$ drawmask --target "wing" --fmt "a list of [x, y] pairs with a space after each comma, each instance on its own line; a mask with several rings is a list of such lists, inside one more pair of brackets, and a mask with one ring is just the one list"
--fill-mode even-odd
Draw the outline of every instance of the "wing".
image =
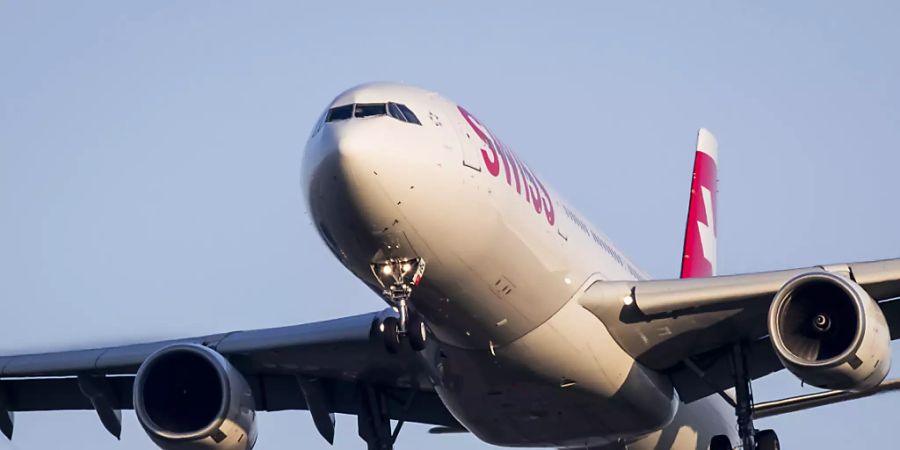
[[[4, 412], [25, 411], [96, 409], [107, 429], [117, 436], [119, 431], [113, 411], [133, 408], [132, 389], [135, 374], [146, 358], [158, 350], [176, 344], [193, 344], [208, 347], [223, 355], [243, 376], [252, 390], [257, 410], [270, 411], [297, 409], [311, 409], [318, 430], [329, 440], [333, 435], [333, 415], [329, 431], [329, 415], [335, 412], [365, 416], [369, 393], [377, 392], [389, 419], [438, 425], [449, 429], [462, 429], [434, 392], [425, 360], [429, 352], [416, 353], [408, 350], [392, 355], [385, 350], [376, 326], [392, 310], [288, 327], [235, 332], [190, 338], [105, 348], [0, 357], [0, 427], [9, 436], [13, 425]], [[98, 381], [103, 395], [96, 395]]]
[[770, 343], [767, 316], [774, 297], [788, 281], [805, 274], [826, 272], [841, 275], [862, 287], [881, 307], [895, 340], [900, 332], [900, 301], [890, 301], [900, 295], [900, 259], [831, 265], [781, 271], [713, 277], [650, 281], [597, 282], [585, 289], [579, 301], [605, 324], [619, 344], [639, 361], [649, 367], [669, 373], [683, 401], [689, 402], [734, 386], [729, 356], [735, 343], [746, 343], [750, 376], [754, 379], [784, 368]]

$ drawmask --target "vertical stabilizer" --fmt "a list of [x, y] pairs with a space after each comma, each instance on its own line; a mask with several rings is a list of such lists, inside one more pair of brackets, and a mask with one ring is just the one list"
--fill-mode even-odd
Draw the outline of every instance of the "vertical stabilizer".
[[717, 179], [718, 145], [716, 138], [708, 130], [701, 128], [698, 133], [696, 152], [691, 185], [690, 198], [685, 235], [681, 271], [681, 278], [707, 277], [716, 275], [717, 235], [716, 229], [717, 201]]

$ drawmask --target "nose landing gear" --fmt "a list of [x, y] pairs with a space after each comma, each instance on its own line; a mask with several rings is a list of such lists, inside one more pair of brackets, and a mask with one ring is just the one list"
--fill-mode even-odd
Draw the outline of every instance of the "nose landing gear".
[[413, 287], [417, 286], [421, 280], [425, 269], [425, 260], [421, 258], [392, 258], [385, 261], [371, 264], [372, 271], [376, 278], [384, 289], [382, 293], [386, 301], [399, 313], [399, 317], [386, 317], [379, 326], [384, 338], [385, 348], [391, 353], [397, 353], [400, 349], [404, 336], [414, 351], [420, 351], [425, 348], [427, 339], [427, 329], [425, 323], [417, 316], [410, 316], [408, 301], [411, 296]]

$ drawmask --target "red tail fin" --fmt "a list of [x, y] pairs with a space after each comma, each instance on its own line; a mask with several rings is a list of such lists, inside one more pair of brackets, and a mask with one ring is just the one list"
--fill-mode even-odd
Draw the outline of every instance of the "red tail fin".
[[718, 146], [716, 138], [708, 130], [700, 128], [698, 135], [685, 236], [681, 272], [681, 278], [707, 277], [716, 275], [716, 252], [717, 170]]

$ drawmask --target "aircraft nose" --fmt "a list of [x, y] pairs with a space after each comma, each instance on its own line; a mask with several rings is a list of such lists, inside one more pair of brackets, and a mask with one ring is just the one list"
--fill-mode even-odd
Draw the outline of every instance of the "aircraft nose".
[[367, 139], [364, 133], [356, 127], [352, 127], [341, 124], [337, 126], [327, 126], [311, 137], [307, 144], [302, 163], [303, 182], [308, 191], [320, 179], [333, 179], [337, 177], [351, 177], [376, 161], [374, 158], [379, 144], [373, 139]]
[[306, 201], [312, 219], [324, 241], [340, 259], [366, 265], [381, 246], [380, 234], [396, 220], [397, 209], [391, 195], [389, 176], [392, 168], [399, 166], [383, 137], [384, 133], [370, 132], [360, 127], [336, 127], [324, 130], [308, 144], [304, 161], [304, 176], [306, 180]]
[[[393, 161], [386, 133], [365, 123], [340, 123], [333, 126], [327, 126], [309, 141], [303, 161], [303, 169], [307, 200], [313, 214], [317, 213], [324, 203], [342, 203], [345, 208], [350, 207], [360, 208], [363, 201], [369, 208], [377, 205], [367, 203], [375, 193], [383, 191], [380, 187], [390, 167], [397, 165], [398, 161]], [[312, 204], [317, 202], [319, 209]]]
[[330, 144], [343, 169], [351, 173], [359, 171], [367, 171], [372, 168], [371, 165], [375, 164], [379, 155], [381, 144], [378, 142], [377, 135], [368, 134], [356, 127], [342, 127], [342, 129], [336, 130], [332, 134], [331, 140]]

